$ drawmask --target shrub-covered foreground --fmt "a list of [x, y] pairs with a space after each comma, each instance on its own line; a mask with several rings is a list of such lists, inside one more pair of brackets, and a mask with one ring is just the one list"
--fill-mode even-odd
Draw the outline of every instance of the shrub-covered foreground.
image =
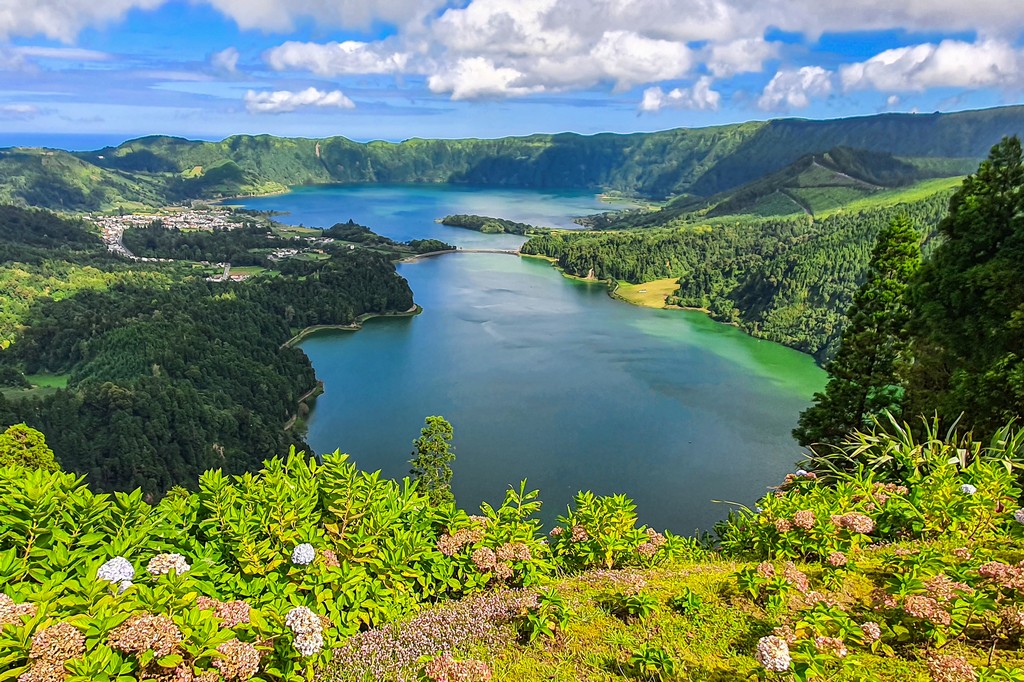
[[268, 460], [262, 472], [229, 478], [214, 470], [201, 476], [198, 494], [175, 488], [156, 507], [145, 502], [141, 493], [94, 494], [77, 475], [0, 467], [0, 680], [19, 678], [20, 682], [150, 679], [183, 682], [190, 680], [310, 680], [356, 632], [396, 621], [428, 604], [491, 589], [529, 586], [565, 567], [645, 565], [685, 552], [694, 543], [638, 527], [629, 500], [581, 495], [563, 530], [570, 543], [548, 545], [534, 516], [540, 507], [536, 491], [511, 488], [499, 509], [484, 505], [480, 516], [471, 516], [449, 504], [434, 506], [407, 481], [399, 483], [358, 471], [343, 455], [327, 456], [321, 465], [294, 453], [285, 460]]
[[[350, 640], [345, 656], [325, 671], [325, 679], [340, 682], [375, 680], [524, 680], [787, 680], [1024, 681], [1024, 510], [1020, 510], [1015, 438], [1005, 438], [986, 448], [968, 439], [915, 438], [906, 430], [893, 436], [860, 434], [843, 449], [844, 463], [854, 471], [795, 472], [753, 509], [734, 514], [718, 528], [718, 551], [666, 558], [653, 568], [600, 569], [540, 580], [539, 588], [524, 593], [490, 594], [490, 603], [465, 611], [465, 606], [443, 605], [386, 628], [373, 629]], [[475, 674], [475, 667], [436, 674], [422, 662], [441, 653], [446, 663], [487, 661], [489, 677]], [[556, 527], [552, 545], [557, 552], [568, 531]]]
[[136, 494], [94, 495], [75, 475], [0, 468], [0, 680], [300, 680], [354, 681], [839, 679], [844, 680], [1024, 681], [1024, 520], [1012, 451], [960, 441], [916, 440], [905, 432], [894, 437], [862, 435], [844, 450], [846, 471], [796, 472], [752, 509], [735, 513], [717, 529], [719, 544], [714, 551], [690, 540], [639, 526], [630, 500], [581, 493], [560, 523], [544, 534], [535, 516], [541, 503], [523, 485], [509, 491], [503, 505], [473, 517], [447, 503], [432, 507], [414, 486], [359, 472], [339, 454], [315, 464], [298, 455], [267, 462], [263, 472], [230, 479], [209, 471], [195, 494], [175, 489], [154, 508]]

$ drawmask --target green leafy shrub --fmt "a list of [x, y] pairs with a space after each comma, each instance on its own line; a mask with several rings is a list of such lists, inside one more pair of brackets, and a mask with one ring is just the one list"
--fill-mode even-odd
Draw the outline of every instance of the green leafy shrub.
[[645, 620], [657, 611], [659, 604], [657, 597], [642, 591], [635, 592], [631, 591], [617, 591], [603, 596], [600, 600], [603, 606], [612, 614], [627, 621]]
[[522, 639], [530, 644], [543, 637], [554, 641], [566, 628], [572, 615], [563, 598], [553, 590], [543, 590], [538, 594], [536, 605], [530, 607], [516, 619], [515, 623]]
[[699, 617], [705, 610], [705, 604], [703, 599], [697, 594], [689, 588], [684, 588], [680, 594], [673, 597], [669, 600], [669, 604], [672, 609], [684, 616], [691, 617]]
[[[198, 493], [177, 490], [153, 506], [140, 493], [93, 494], [79, 476], [11, 467], [0, 469], [0, 494], [6, 503], [0, 517], [0, 658], [5, 669], [42, 675], [47, 670], [66, 670], [75, 679], [99, 680], [173, 673], [188, 679], [219, 674], [226, 679], [309, 680], [315, 669], [331, 660], [332, 650], [361, 629], [393, 621], [416, 610], [424, 603], [459, 596], [491, 586], [528, 584], [553, 570], [546, 548], [540, 541], [537, 492], [512, 488], [500, 508], [483, 507], [484, 516], [472, 518], [448, 503], [433, 507], [410, 481], [399, 483], [358, 471], [342, 454], [327, 455], [321, 464], [293, 452], [287, 459], [268, 460], [260, 473], [229, 477], [215, 470], [201, 476]], [[36, 655], [54, 631], [83, 645], [58, 647], [52, 660]], [[468, 540], [454, 549], [452, 537]], [[492, 559], [481, 564], [481, 552]]]
[[845, 565], [849, 553], [874, 541], [945, 538], [953, 542], [969, 538], [975, 541], [992, 539], [1014, 522], [1006, 510], [1015, 506], [1021, 492], [1009, 466], [1000, 458], [987, 456], [970, 441], [939, 441], [915, 442], [909, 431], [902, 437], [884, 437], [869, 433], [853, 437], [862, 443], [848, 453], [858, 465], [852, 473], [834, 472], [829, 482], [809, 471], [790, 476], [774, 493], [762, 498], [756, 511], [745, 510], [731, 514], [727, 522], [719, 526], [723, 549], [734, 554], [747, 554], [762, 558], [800, 558], [825, 562], [836, 568]]
[[[769, 560], [736, 572], [738, 591], [762, 609], [777, 628], [758, 643], [757, 658], [766, 672], [792, 675], [796, 680], [825, 679], [857, 666], [857, 651], [891, 656], [898, 650], [917, 645], [931, 650], [926, 664], [934, 679], [1013, 679], [1014, 671], [991, 663], [994, 651], [1019, 647], [1024, 631], [1024, 564], [1020, 541], [1024, 533], [1024, 511], [1020, 507], [1014, 460], [1017, 436], [1008, 429], [999, 437], [1004, 445], [984, 447], [967, 436], [936, 437], [933, 423], [924, 439], [917, 440], [907, 428], [894, 435], [856, 434], [848, 441], [846, 454], [855, 465], [849, 473], [836, 466], [825, 477], [802, 471], [788, 476], [781, 487], [760, 501], [758, 511], [735, 514], [719, 528], [725, 551], [760, 558], [801, 558], [821, 565], [821, 589], [837, 588], [835, 595], [812, 588], [810, 579], [790, 561], [780, 570]], [[942, 651], [953, 643], [989, 650], [989, 666], [974, 666], [963, 657]], [[853, 588], [844, 577], [859, 581]]]
[[645, 643], [630, 652], [627, 664], [630, 674], [634, 677], [655, 682], [665, 682], [675, 678], [677, 673], [677, 665], [675, 659], [662, 647], [649, 643]]
[[667, 531], [663, 534], [646, 527], [637, 527], [638, 520], [634, 502], [624, 495], [597, 496], [590, 492], [580, 492], [575, 496], [573, 505], [548, 536], [552, 554], [567, 567], [580, 569], [601, 567], [609, 569], [632, 565], [649, 566], [672, 557], [696, 558], [706, 552], [699, 539], [676, 536]]

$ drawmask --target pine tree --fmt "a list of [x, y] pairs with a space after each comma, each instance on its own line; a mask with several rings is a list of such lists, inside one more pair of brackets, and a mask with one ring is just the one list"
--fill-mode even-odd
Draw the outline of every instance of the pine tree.
[[419, 484], [419, 489], [427, 495], [432, 505], [436, 506], [455, 501], [450, 486], [452, 475], [451, 463], [455, 458], [453, 447], [450, 442], [453, 437], [453, 428], [442, 416], [428, 416], [425, 421], [426, 425], [421, 431], [421, 436], [414, 441], [411, 475]]
[[968, 177], [950, 201], [949, 214], [938, 226], [944, 241], [925, 265], [909, 295], [914, 309], [912, 344], [916, 361], [909, 378], [908, 398], [914, 410], [927, 414], [938, 413], [947, 423], [962, 417], [961, 424], [982, 433], [989, 433], [1024, 413], [1024, 164], [1020, 139], [1013, 136], [996, 145], [974, 175]]
[[814, 394], [815, 404], [802, 413], [793, 435], [803, 446], [815, 443], [835, 443], [852, 430], [871, 427], [875, 419], [887, 412], [898, 416], [902, 411], [903, 390], [900, 373], [907, 356], [908, 335], [906, 327], [910, 315], [905, 295], [908, 284], [920, 265], [920, 238], [906, 216], [896, 217], [879, 235], [869, 265], [867, 279], [858, 291], [848, 314], [849, 324], [842, 334], [840, 346], [835, 357], [826, 367], [830, 377], [823, 393]]

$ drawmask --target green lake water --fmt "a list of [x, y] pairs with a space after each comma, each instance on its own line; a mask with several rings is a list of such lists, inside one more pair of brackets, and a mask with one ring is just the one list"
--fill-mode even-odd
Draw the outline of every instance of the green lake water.
[[[638, 308], [609, 298], [603, 285], [566, 279], [544, 261], [501, 254], [456, 253], [398, 266], [425, 312], [413, 318], [371, 319], [360, 332], [323, 332], [302, 342], [325, 388], [310, 419], [307, 440], [318, 453], [342, 449], [361, 467], [397, 478], [407, 474], [411, 445], [427, 415], [442, 414], [455, 428], [454, 492], [460, 505], [474, 510], [480, 501], [499, 502], [506, 488], [524, 478], [541, 491], [547, 521], [562, 512], [578, 489], [604, 494], [623, 492], [635, 499], [642, 522], [683, 533], [709, 528], [729, 510], [716, 499], [750, 504], [791, 470], [801, 451], [789, 435], [798, 415], [826, 378], [810, 357], [770, 342], [756, 340], [698, 313]], [[610, 209], [591, 194], [471, 188], [466, 187], [372, 186], [303, 188], [291, 194], [246, 201], [247, 208], [288, 212], [281, 221], [322, 227], [351, 218], [395, 239], [434, 237], [467, 248], [507, 248], [523, 241], [511, 235], [488, 235], [437, 225], [433, 220], [449, 213], [476, 213], [547, 225], [570, 226], [571, 216]]]

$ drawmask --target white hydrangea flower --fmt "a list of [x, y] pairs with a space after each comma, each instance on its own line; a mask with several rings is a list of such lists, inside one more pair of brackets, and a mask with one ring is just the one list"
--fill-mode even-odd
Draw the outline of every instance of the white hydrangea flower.
[[303, 543], [295, 547], [291, 555], [291, 560], [294, 565], [305, 566], [311, 564], [315, 558], [316, 552], [312, 545], [308, 543]]
[[129, 582], [133, 579], [135, 571], [131, 563], [125, 558], [120, 556], [116, 556], [103, 564], [97, 571], [97, 579], [115, 583]]
[[758, 642], [755, 657], [765, 670], [771, 672], [784, 672], [789, 670], [792, 661], [787, 642], [780, 637], [772, 635], [761, 638]]
[[322, 625], [320, 619], [309, 607], [300, 606], [292, 608], [286, 615], [285, 624], [296, 634], [321, 633], [322, 629]]
[[190, 570], [190, 566], [183, 555], [176, 553], [163, 553], [155, 556], [147, 563], [147, 570], [152, 576], [166, 575], [173, 569], [178, 576]]
[[803, 469], [798, 469], [795, 473], [796, 476], [801, 477], [805, 477], [808, 475], [808, 471], [807, 471]]
[[970, 484], [964, 484], [959, 487], [962, 494], [969, 495], [973, 495], [977, 492], [977, 488]]
[[125, 580], [120, 582], [118, 589], [118, 594], [121, 594], [129, 588], [133, 586], [133, 582], [130, 580]]
[[324, 643], [322, 635], [318, 632], [313, 632], [296, 635], [293, 641], [293, 646], [302, 656], [307, 657], [315, 655], [321, 651]]
[[1019, 524], [1024, 525], [1024, 508], [1017, 510], [1014, 514], [1014, 518]]

